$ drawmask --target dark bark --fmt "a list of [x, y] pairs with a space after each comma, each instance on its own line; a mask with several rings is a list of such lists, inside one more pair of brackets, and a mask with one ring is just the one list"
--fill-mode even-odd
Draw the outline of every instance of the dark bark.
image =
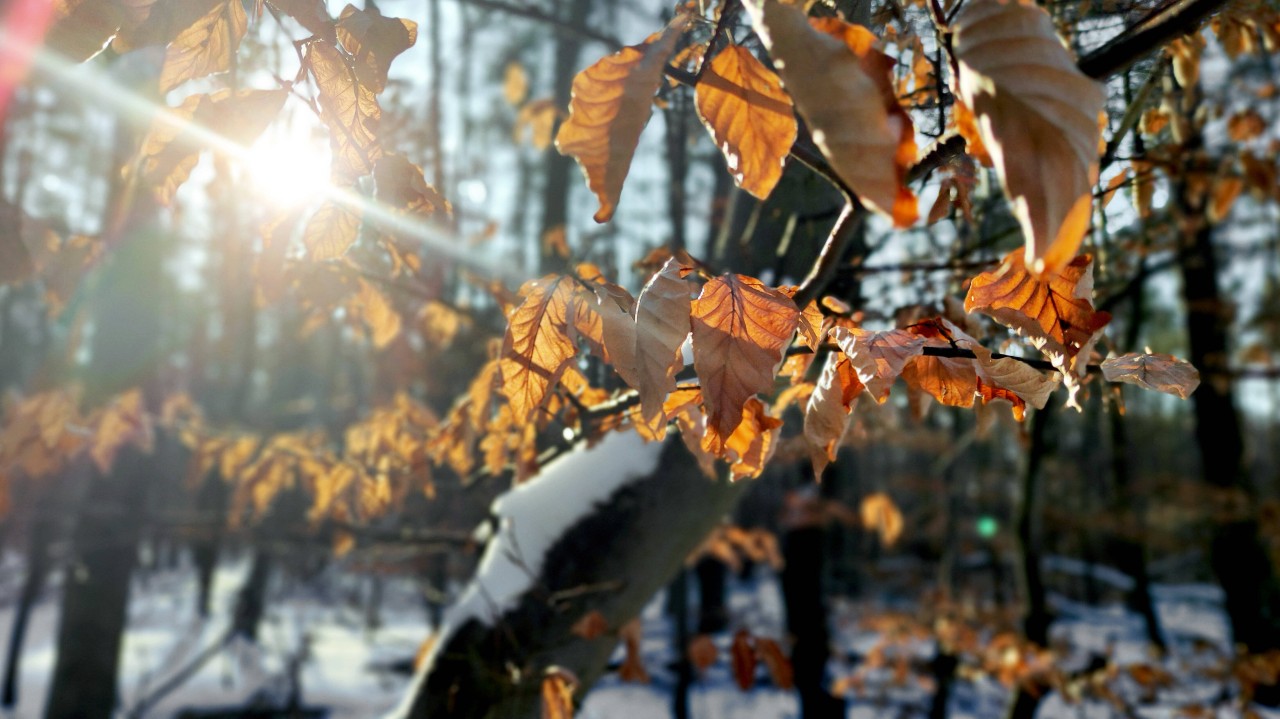
[[826, 667], [829, 657], [830, 636], [823, 590], [823, 562], [827, 535], [821, 526], [805, 526], [788, 530], [783, 537], [783, 558], [785, 563], [781, 580], [788, 631], [793, 642], [791, 658], [801, 706], [801, 716], [805, 719], [821, 719], [844, 716], [844, 702], [828, 693], [825, 684]]
[[689, 694], [694, 678], [693, 668], [687, 654], [687, 649], [690, 640], [688, 628], [689, 618], [688, 606], [689, 572], [685, 569], [681, 569], [668, 587], [668, 602], [672, 623], [672, 639], [675, 650], [674, 668], [676, 676], [676, 683], [672, 695], [672, 709], [673, 719], [689, 719]]
[[720, 561], [710, 558], [703, 558], [695, 567], [699, 590], [699, 612], [697, 631], [704, 634], [718, 633], [728, 628], [728, 612], [726, 602], [726, 582], [728, 574], [727, 567]]
[[233, 616], [232, 633], [256, 643], [258, 636], [258, 631], [265, 609], [267, 583], [270, 575], [271, 558], [267, 550], [259, 549], [254, 554], [249, 575], [237, 596]]
[[51, 566], [49, 550], [57, 530], [57, 523], [54, 518], [54, 490], [58, 484], [51, 482], [37, 501], [27, 540], [26, 571], [12, 623], [7, 650], [3, 687], [0, 691], [0, 707], [11, 709], [17, 705], [19, 697], [19, 681], [23, 645], [31, 612], [45, 587]]

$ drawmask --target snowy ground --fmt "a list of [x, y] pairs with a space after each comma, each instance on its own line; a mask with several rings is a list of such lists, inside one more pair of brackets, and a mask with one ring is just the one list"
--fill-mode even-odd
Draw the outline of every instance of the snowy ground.
[[[365, 606], [372, 578], [327, 574], [317, 581], [274, 581], [258, 647], [237, 641], [219, 653], [145, 716], [167, 718], [181, 708], [242, 705], [256, 695], [283, 696], [288, 690], [288, 664], [300, 657], [300, 680], [306, 705], [327, 707], [333, 719], [376, 717], [396, 704], [408, 684], [408, 676], [389, 667], [414, 655], [429, 631], [425, 609], [412, 581], [383, 579], [380, 625], [369, 629]], [[135, 583], [123, 656], [122, 716], [223, 635], [237, 591], [248, 570], [248, 561], [227, 562], [217, 573], [212, 619], [201, 623], [194, 614], [194, 578], [189, 569], [152, 573]], [[886, 643], [883, 625], [869, 627], [863, 618], [894, 607], [878, 604], [838, 602], [833, 621], [839, 654], [829, 668], [834, 679], [858, 677], [843, 683], [850, 719], [925, 716], [933, 686], [924, 678], [896, 679], [891, 665], [867, 668], [869, 655], [907, 656], [919, 667], [933, 655], [933, 642], [914, 637]], [[1155, 693], [1153, 701], [1135, 702], [1134, 716], [1150, 719], [1239, 716], [1229, 710], [1193, 715], [1184, 707], [1210, 704], [1223, 693], [1223, 683], [1201, 678], [1206, 654], [1226, 652], [1220, 592], [1205, 585], [1157, 586], [1158, 609], [1175, 653], [1160, 664], [1179, 680]], [[671, 716], [671, 628], [657, 597], [645, 611], [642, 656], [654, 682], [649, 685], [623, 684], [610, 674], [590, 693], [578, 716], [588, 719], [631, 718], [660, 719]], [[1064, 654], [1061, 666], [1085, 665], [1092, 657], [1107, 656], [1115, 667], [1153, 663], [1145, 649], [1140, 619], [1117, 607], [1092, 607], [1053, 597], [1059, 617], [1052, 632]], [[767, 719], [799, 716], [795, 692], [779, 691], [765, 681], [747, 694], [736, 689], [726, 659], [731, 632], [714, 637], [722, 656], [693, 687], [688, 703], [693, 717]], [[38, 719], [53, 664], [57, 586], [48, 590], [32, 617], [22, 668], [20, 706], [5, 719]], [[765, 570], [749, 582], [734, 581], [730, 594], [732, 624], [764, 637], [781, 638], [785, 635], [780, 594], [772, 577]], [[1008, 690], [988, 675], [958, 681], [950, 714], [957, 719], [984, 719], [1002, 714]], [[1071, 719], [1123, 716], [1103, 701], [1068, 704], [1055, 692], [1042, 703], [1040, 717]], [[21, 572], [16, 559], [7, 556], [0, 566], [0, 636], [6, 644]], [[1114, 684], [1133, 693], [1141, 690], [1118, 679]]]

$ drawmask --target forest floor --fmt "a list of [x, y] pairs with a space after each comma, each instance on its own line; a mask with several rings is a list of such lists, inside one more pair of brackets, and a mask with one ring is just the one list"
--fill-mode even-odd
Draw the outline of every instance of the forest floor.
[[[279, 707], [296, 683], [306, 705], [328, 709], [330, 719], [377, 718], [396, 705], [409, 685], [407, 666], [430, 632], [426, 609], [415, 582], [327, 571], [310, 580], [274, 580], [257, 644], [238, 639], [221, 645], [249, 561], [226, 561], [216, 573], [210, 618], [202, 620], [195, 614], [195, 573], [188, 567], [141, 573], [134, 585], [123, 655], [120, 717], [136, 717], [140, 701], [150, 706], [142, 716], [164, 719], [186, 708], [241, 707], [256, 699]], [[1220, 591], [1206, 584], [1156, 585], [1158, 609], [1172, 652], [1157, 660], [1147, 650], [1140, 618], [1116, 604], [1089, 606], [1055, 594], [1054, 665], [1062, 681], [1042, 701], [1039, 716], [1053, 719], [1219, 717], [1240, 717], [1240, 675], [1228, 662]], [[936, 619], [921, 605], [881, 598], [832, 602], [835, 655], [828, 669], [837, 692], [847, 700], [847, 719], [925, 717], [936, 686], [929, 664], [937, 649], [929, 631]], [[780, 640], [786, 635], [782, 604], [775, 576], [762, 567], [749, 579], [730, 579], [730, 630], [714, 636], [720, 657], [693, 683], [687, 702], [694, 718], [781, 719], [800, 715], [797, 694], [773, 687], [762, 666], [754, 689], [739, 691], [728, 660], [734, 629]], [[586, 719], [670, 717], [674, 683], [672, 629], [659, 596], [644, 610], [641, 655], [652, 682], [628, 685], [610, 673], [590, 692], [578, 715]], [[1021, 651], [995, 626], [974, 622], [961, 646], [962, 668], [949, 704], [952, 719], [1000, 717], [1011, 693], [1000, 669], [1034, 671], [1038, 659]], [[55, 579], [35, 609], [25, 642], [18, 707], [0, 715], [8, 719], [39, 719], [55, 654], [58, 591]], [[6, 647], [22, 575], [20, 561], [12, 555], [0, 562], [0, 635]], [[191, 676], [156, 702], [155, 693], [177, 673], [194, 666]], [[1256, 717], [1280, 717], [1253, 706]]]

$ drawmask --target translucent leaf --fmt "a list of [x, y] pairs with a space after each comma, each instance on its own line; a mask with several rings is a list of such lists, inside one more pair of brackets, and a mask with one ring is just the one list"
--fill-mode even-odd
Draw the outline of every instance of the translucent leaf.
[[1147, 389], [1174, 395], [1185, 400], [1193, 393], [1200, 383], [1200, 376], [1198, 370], [1188, 362], [1168, 354], [1148, 354], [1130, 353], [1117, 357], [1109, 358], [1101, 363], [1101, 367], [1104, 377], [1111, 382], [1125, 382]]
[[641, 133], [650, 117], [653, 98], [660, 85], [665, 64], [687, 22], [687, 16], [679, 15], [661, 34], [640, 45], [627, 47], [599, 61], [576, 76], [573, 83], [569, 118], [562, 124], [556, 138], [556, 147], [562, 154], [575, 157], [585, 173], [589, 187], [596, 195], [600, 206], [594, 217], [596, 222], [605, 223], [613, 216]]
[[[800, 313], [788, 297], [753, 278], [731, 274], [713, 279], [706, 284], [691, 309], [694, 366], [701, 383], [703, 398], [707, 411], [708, 434], [716, 438], [728, 438], [741, 421], [743, 404], [757, 393], [771, 390], [777, 370], [796, 330]], [[711, 451], [719, 453], [723, 448], [713, 444]]]
[[322, 118], [329, 130], [336, 178], [340, 181], [348, 181], [369, 174], [383, 153], [377, 135], [382, 113], [372, 86], [357, 81], [357, 70], [349, 65], [343, 54], [333, 45], [323, 41], [315, 41], [308, 46], [307, 63], [319, 89], [319, 101]]
[[167, 47], [159, 82], [161, 92], [167, 92], [186, 81], [229, 70], [238, 47], [247, 30], [247, 18], [241, 0], [226, 0], [217, 4], [204, 16], [195, 23], [181, 32]]
[[521, 423], [532, 422], [535, 413], [545, 402], [549, 388], [555, 384], [564, 368], [576, 354], [576, 348], [570, 338], [568, 324], [573, 298], [574, 280], [565, 277], [549, 276], [526, 284], [524, 301], [510, 315], [499, 366], [502, 378], [502, 393], [507, 399], [514, 417]]
[[702, 76], [696, 88], [696, 108], [699, 116], [725, 157], [729, 170], [738, 186], [760, 199], [766, 199], [781, 176], [784, 162], [796, 138], [797, 126], [790, 96], [783, 90], [777, 75], [766, 67], [741, 45], [730, 45], [717, 54]]
[[1075, 254], [1088, 227], [1091, 213], [1092, 193], [1098, 174], [1099, 116], [1107, 99], [1102, 86], [1081, 73], [1056, 33], [1049, 13], [1031, 3], [1018, 0], [973, 0], [963, 5], [952, 23], [954, 56], [959, 68], [954, 93], [977, 115], [977, 129], [1023, 230], [1026, 244], [1024, 261], [1034, 274], [1053, 274], [1066, 265]]
[[359, 10], [349, 4], [341, 12], [336, 28], [337, 38], [354, 59], [355, 74], [360, 85], [371, 89], [376, 95], [385, 89], [390, 64], [393, 59], [415, 44], [417, 36], [417, 25], [408, 19], [383, 17], [373, 4], [365, 10]]

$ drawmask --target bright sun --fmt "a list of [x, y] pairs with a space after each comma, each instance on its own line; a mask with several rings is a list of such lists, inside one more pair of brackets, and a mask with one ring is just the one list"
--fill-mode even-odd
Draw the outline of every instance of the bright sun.
[[258, 139], [250, 149], [244, 164], [253, 191], [272, 204], [282, 208], [292, 208], [317, 199], [330, 188], [330, 153], [326, 141], [311, 128], [294, 123], [281, 123], [272, 127]]

